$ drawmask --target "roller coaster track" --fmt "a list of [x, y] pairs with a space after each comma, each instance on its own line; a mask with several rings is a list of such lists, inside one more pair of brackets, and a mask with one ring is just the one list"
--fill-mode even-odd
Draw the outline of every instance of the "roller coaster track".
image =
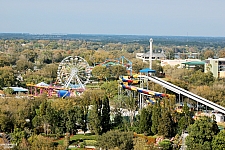
[[4, 144], [0, 144], [0, 147], [3, 147], [4, 149], [8, 149], [16, 147], [14, 146], [16, 145], [11, 143], [12, 138], [9, 134], [1, 133], [0, 136], [3, 138]]
[[204, 98], [197, 95], [184, 89], [177, 86], [173, 84], [163, 80], [154, 76], [150, 76], [140, 75], [138, 77], [142, 79], [147, 79], [155, 83], [160, 85], [169, 90], [178, 94], [180, 94], [189, 98], [195, 101], [205, 105], [206, 106], [207, 106], [215, 110], [224, 114], [225, 114], [225, 108]]

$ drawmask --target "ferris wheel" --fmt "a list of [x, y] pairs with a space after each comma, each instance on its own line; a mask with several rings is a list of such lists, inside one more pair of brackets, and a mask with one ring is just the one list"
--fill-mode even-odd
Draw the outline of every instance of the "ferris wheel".
[[58, 67], [57, 74], [57, 83], [58, 83], [65, 88], [69, 88], [67, 87], [74, 88], [80, 88], [85, 89], [84, 85], [89, 82], [90, 75], [91, 69], [90, 71], [90, 67], [86, 60], [78, 56], [68, 56], [61, 61]]

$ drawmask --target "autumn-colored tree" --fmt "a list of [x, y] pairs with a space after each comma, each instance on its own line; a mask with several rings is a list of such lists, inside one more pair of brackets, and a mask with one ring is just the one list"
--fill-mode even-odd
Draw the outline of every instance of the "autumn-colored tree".
[[35, 66], [30, 62], [23, 58], [19, 59], [16, 63], [16, 67], [18, 71], [25, 71], [29, 69], [33, 70], [33, 66]]
[[140, 70], [146, 68], [150, 67], [149, 66], [149, 64], [145, 62], [141, 61], [143, 60], [136, 59], [131, 60], [132, 62], [132, 71], [135, 73], [139, 73]]
[[204, 57], [205, 59], [212, 58], [213, 58], [215, 54], [214, 51], [210, 50], [206, 50], [204, 53]]
[[120, 65], [115, 65], [110, 67], [111, 76], [115, 77], [117, 79], [121, 76], [127, 75], [127, 72], [126, 67], [124, 67]]
[[92, 73], [93, 76], [96, 77], [101, 80], [105, 80], [110, 77], [110, 70], [105, 66], [97, 66], [93, 68]]
[[9, 62], [10, 58], [9, 57], [2, 55], [0, 57], [0, 67], [9, 66], [10, 66], [10, 60]]
[[221, 58], [225, 58], [225, 49], [223, 49], [219, 51], [219, 56], [217, 57]]
[[[53, 139], [41, 136], [42, 135], [34, 135], [28, 139], [28, 141], [31, 145], [30, 148], [31, 150], [44, 149], [52, 150], [57, 149], [54, 145], [53, 140]], [[62, 150], [66, 148], [61, 146], [60, 146], [59, 145], [58, 150]]]

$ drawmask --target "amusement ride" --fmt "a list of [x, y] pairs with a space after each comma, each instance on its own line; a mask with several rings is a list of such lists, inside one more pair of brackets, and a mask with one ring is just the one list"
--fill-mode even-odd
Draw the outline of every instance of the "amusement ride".
[[85, 85], [88, 83], [91, 76], [91, 70], [89, 65], [87, 61], [81, 57], [77, 56], [68, 56], [61, 61], [58, 67], [57, 73], [57, 77], [55, 85], [49, 85], [43, 82], [39, 83], [35, 85], [31, 84], [27, 84], [27, 86], [31, 88], [30, 89], [29, 91], [31, 96], [37, 96], [43, 93], [47, 93], [47, 96], [51, 96], [56, 95], [54, 96], [65, 98], [65, 97], [74, 96], [80, 95], [85, 89]]
[[59, 84], [66, 89], [69, 88], [79, 88], [84, 90], [85, 88], [85, 86], [84, 85], [88, 83], [91, 75], [91, 70], [89, 65], [87, 61], [81, 57], [77, 56], [68, 56], [61, 61], [58, 67], [57, 74], [57, 83]]

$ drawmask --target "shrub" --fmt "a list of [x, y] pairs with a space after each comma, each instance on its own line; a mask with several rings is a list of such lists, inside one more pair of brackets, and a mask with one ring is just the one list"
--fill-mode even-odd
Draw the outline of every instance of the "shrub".
[[163, 150], [172, 150], [172, 144], [170, 140], [164, 139], [166, 140], [162, 140], [164, 141], [159, 142], [159, 146], [163, 148]]

